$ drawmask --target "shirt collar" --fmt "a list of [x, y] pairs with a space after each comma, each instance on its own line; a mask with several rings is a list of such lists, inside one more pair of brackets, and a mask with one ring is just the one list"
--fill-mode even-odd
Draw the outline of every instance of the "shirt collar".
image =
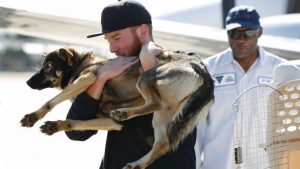
[[259, 51], [260, 61], [259, 65], [261, 65], [261, 66], [269, 69], [272, 70], [274, 69], [274, 67], [271, 62], [268, 58], [269, 57], [264, 49], [260, 46], [259, 47]]
[[225, 52], [224, 50], [224, 55], [222, 55], [222, 57], [220, 59], [219, 66], [223, 66], [233, 62], [234, 61], [233, 54], [231, 48], [228, 48]]
[[[262, 47], [258, 46], [260, 60], [259, 61], [259, 65], [267, 68], [272, 70], [273, 69], [273, 65], [272, 64], [268, 59], [266, 55], [266, 52]], [[223, 66], [231, 63], [235, 61], [233, 57], [233, 54], [231, 48], [228, 48], [225, 52], [225, 53], [220, 59], [219, 66]]]

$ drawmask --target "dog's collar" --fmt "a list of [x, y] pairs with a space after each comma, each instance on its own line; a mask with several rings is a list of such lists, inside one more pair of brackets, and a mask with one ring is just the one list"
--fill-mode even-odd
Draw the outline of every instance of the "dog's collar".
[[76, 77], [71, 77], [70, 82], [69, 80], [68, 86], [70, 86], [73, 82], [73, 81], [75, 78]]
[[72, 75], [68, 84], [69, 87], [73, 82], [76, 76], [77, 76], [85, 69], [93, 65], [96, 65], [94, 64], [88, 64], [90, 63], [86, 64], [82, 66], [80, 66], [82, 67], [77, 70], [79, 71], [74, 71], [76, 72]]

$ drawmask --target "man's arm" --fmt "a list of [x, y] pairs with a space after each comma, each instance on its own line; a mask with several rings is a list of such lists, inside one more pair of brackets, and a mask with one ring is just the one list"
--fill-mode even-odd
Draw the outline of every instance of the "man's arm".
[[199, 122], [199, 124], [197, 126], [197, 138], [195, 146], [196, 162], [196, 169], [201, 169], [202, 164], [204, 159], [203, 160], [204, 154], [204, 144], [206, 132], [208, 121], [208, 115], [207, 118], [206, 118]]
[[162, 47], [158, 45], [151, 41], [149, 41], [149, 42], [143, 45], [140, 54], [140, 59], [142, 67], [145, 72], [150, 69], [157, 65], [157, 60], [156, 62], [155, 56], [156, 56], [162, 52], [164, 51]]
[[[97, 113], [97, 111], [99, 104], [99, 100], [106, 81], [112, 79], [116, 77], [126, 70], [129, 67], [134, 64], [138, 61], [135, 57], [118, 57], [110, 62], [101, 67], [97, 72], [97, 80], [84, 92], [77, 96], [71, 107], [67, 116], [67, 119], [80, 120], [89, 120], [94, 118]], [[85, 141], [93, 135], [97, 133], [97, 131], [87, 130], [85, 131], [72, 131], [66, 132], [66, 135], [72, 140]]]
[[[84, 92], [77, 96], [72, 105], [68, 113], [67, 118], [67, 119], [80, 120], [89, 120], [94, 118], [97, 112], [98, 107], [99, 105], [99, 101], [95, 99], [90, 96], [85, 92]], [[97, 133], [97, 131], [91, 130], [88, 130], [84, 131], [70, 131], [66, 132], [66, 136], [67, 135], [69, 139], [74, 140], [80, 141], [84, 141], [88, 139], [92, 136]]]

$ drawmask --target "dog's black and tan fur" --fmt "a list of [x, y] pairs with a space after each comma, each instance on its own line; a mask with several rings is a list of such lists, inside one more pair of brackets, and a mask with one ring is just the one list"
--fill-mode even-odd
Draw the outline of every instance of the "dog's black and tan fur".
[[[167, 51], [162, 53], [156, 57], [158, 64], [156, 67], [144, 72], [139, 62], [129, 68], [119, 76], [107, 82], [104, 88], [100, 99], [99, 112], [95, 119], [86, 121], [79, 121], [71, 120], [47, 122], [40, 127], [42, 132], [51, 135], [59, 131], [82, 130], [121, 130], [122, 126], [116, 122], [155, 112], [152, 120], [155, 140], [151, 151], [139, 160], [135, 162], [127, 164], [123, 169], [132, 168], [145, 168], [156, 159], [170, 150], [175, 150], [179, 143], [191, 132], [201, 119], [205, 118], [210, 108], [214, 101], [214, 85], [211, 77], [200, 59], [196, 57]], [[34, 89], [42, 89], [51, 87], [61, 89], [62, 92], [47, 102], [38, 110], [25, 116], [21, 121], [22, 126], [28, 127], [32, 127], [36, 121], [40, 120], [58, 104], [65, 100], [70, 99], [76, 96], [87, 89], [96, 79], [96, 70], [105, 64], [110, 60], [104, 58], [93, 56], [93, 53], [79, 53], [77, 49], [73, 46], [69, 46], [50, 53], [45, 56], [42, 69], [27, 81], [28, 85]], [[68, 87], [69, 80], [75, 76], [76, 81]], [[111, 117], [102, 114], [110, 115]]]

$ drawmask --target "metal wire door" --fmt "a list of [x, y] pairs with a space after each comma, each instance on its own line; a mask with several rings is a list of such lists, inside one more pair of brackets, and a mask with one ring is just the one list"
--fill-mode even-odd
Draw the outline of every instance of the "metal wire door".
[[234, 121], [233, 134], [233, 142], [235, 162], [235, 168], [240, 169], [263, 169], [267, 168], [276, 169], [284, 169], [288, 168], [288, 145], [288, 135], [286, 131], [286, 125], [283, 123], [286, 118], [284, 107], [284, 99], [282, 94], [272, 87], [266, 86], [254, 86], [241, 94], [233, 104], [233, 117]]

